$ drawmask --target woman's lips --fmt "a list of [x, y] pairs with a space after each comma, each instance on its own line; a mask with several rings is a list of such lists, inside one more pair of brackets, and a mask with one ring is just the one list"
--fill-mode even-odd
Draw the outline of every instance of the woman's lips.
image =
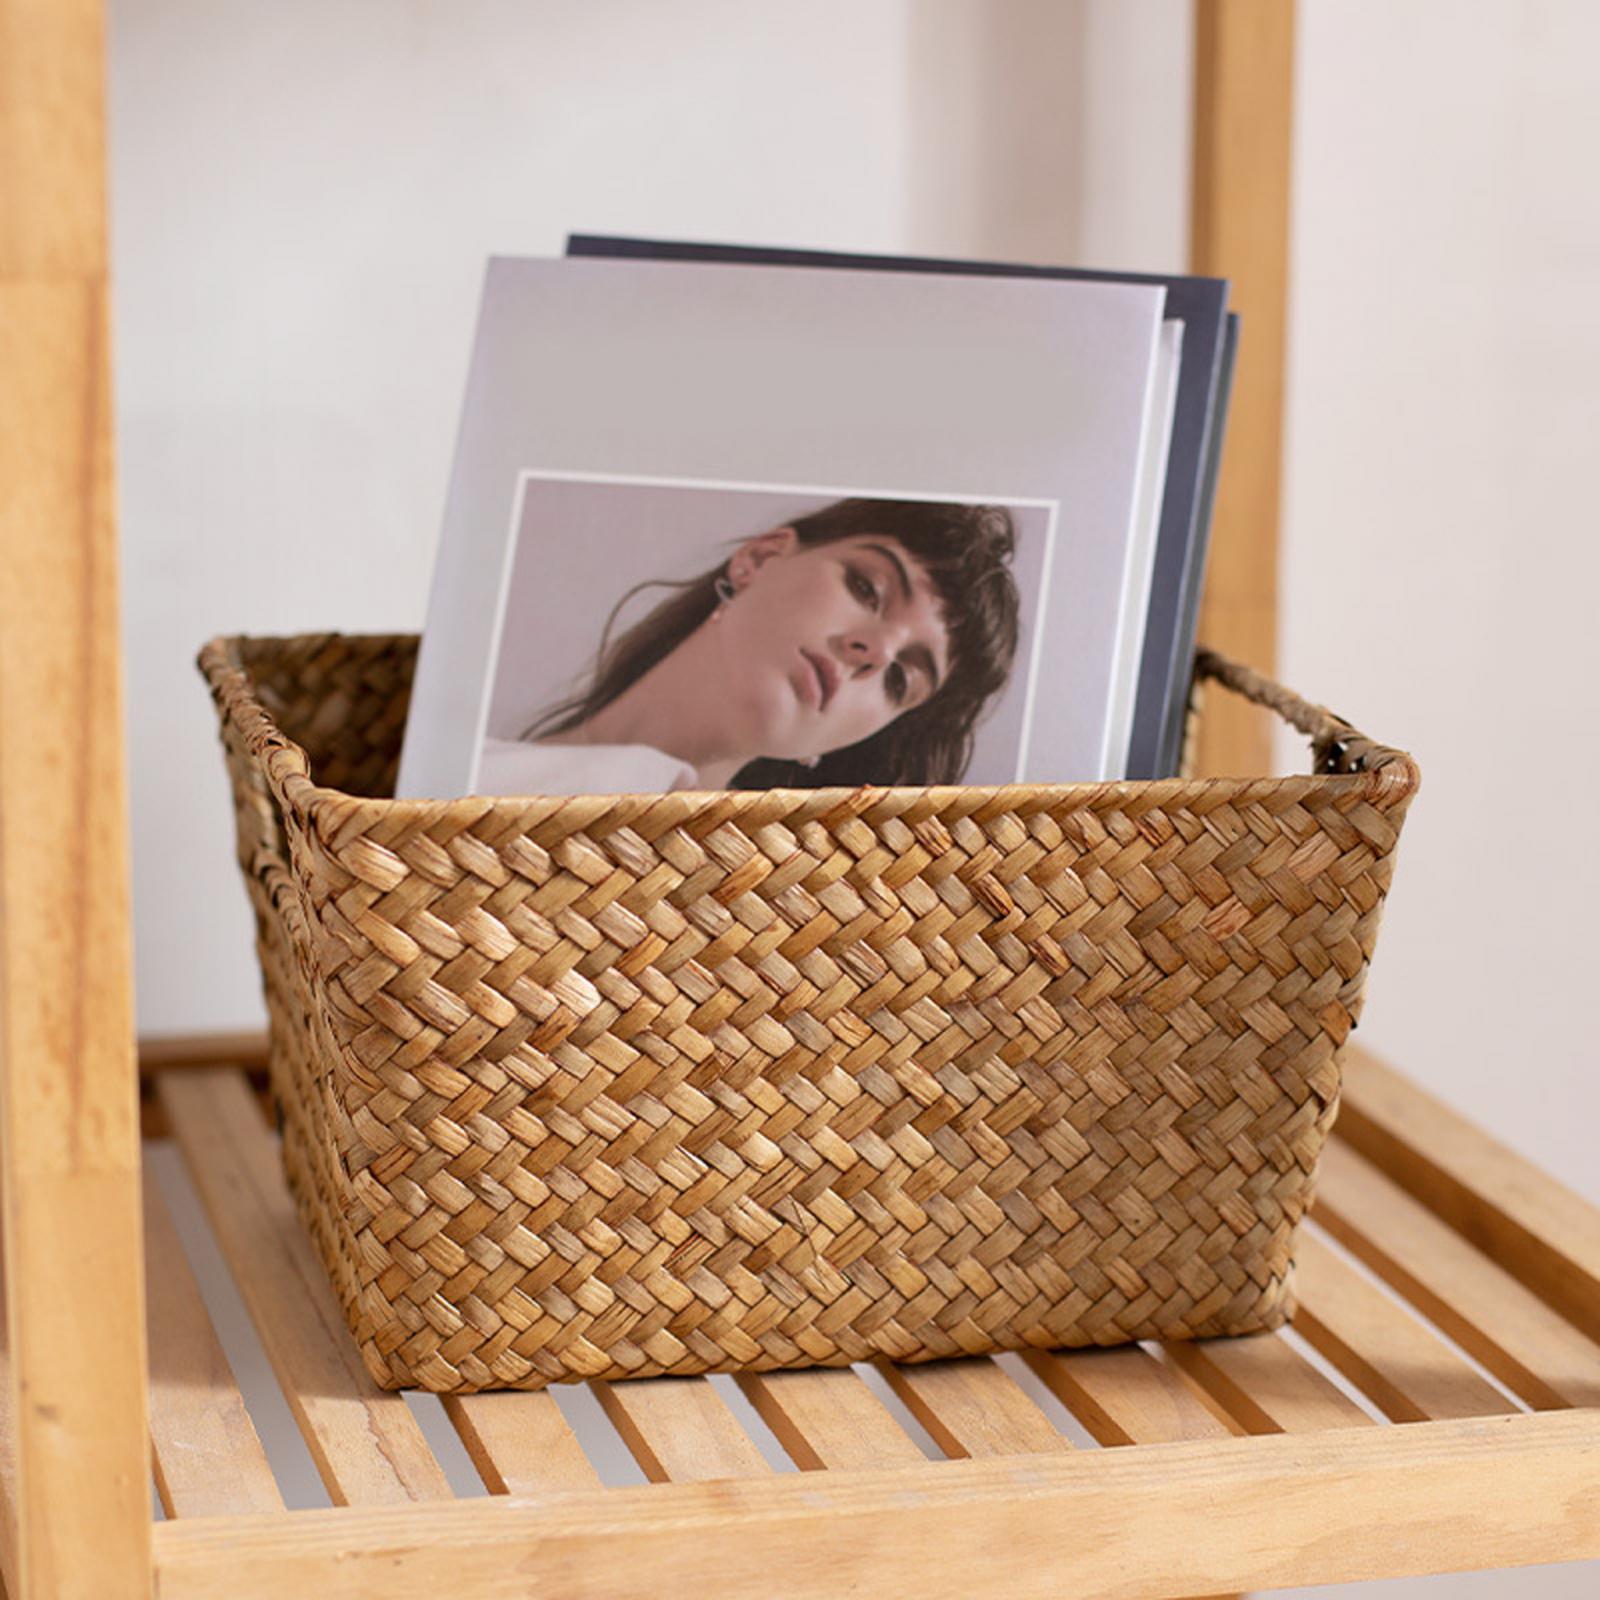
[[825, 711], [838, 686], [838, 673], [835, 664], [825, 656], [820, 656], [803, 648], [799, 651], [815, 675], [817, 694], [817, 708]]

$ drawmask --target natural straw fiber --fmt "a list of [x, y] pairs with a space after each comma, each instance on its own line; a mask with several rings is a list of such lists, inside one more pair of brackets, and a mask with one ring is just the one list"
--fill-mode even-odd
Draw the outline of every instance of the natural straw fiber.
[[585, 1378], [788, 1367], [1242, 1333], [1280, 1325], [1292, 1311], [1291, 1244], [1338, 1101], [1338, 1050], [1356, 1019], [1415, 765], [1277, 686], [1204, 653], [1197, 670], [1281, 714], [1314, 741], [1315, 774], [1271, 779], [430, 801], [390, 800], [417, 641], [411, 637], [216, 639], [200, 655], [220, 712], [271, 1020], [271, 1070], [292, 1190], [378, 1383], [459, 1392]]

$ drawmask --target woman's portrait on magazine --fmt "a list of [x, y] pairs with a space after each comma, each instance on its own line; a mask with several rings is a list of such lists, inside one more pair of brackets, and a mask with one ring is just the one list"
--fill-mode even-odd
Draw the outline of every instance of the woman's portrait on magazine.
[[474, 788], [484, 794], [634, 793], [668, 790], [1011, 782], [1023, 776], [1031, 701], [1030, 662], [1055, 513], [1047, 503], [528, 474], [521, 477], [488, 714]]

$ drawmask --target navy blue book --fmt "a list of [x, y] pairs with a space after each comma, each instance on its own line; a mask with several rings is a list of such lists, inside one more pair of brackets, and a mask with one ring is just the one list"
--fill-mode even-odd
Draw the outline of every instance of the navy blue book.
[[1176, 776], [1181, 753], [1217, 463], [1220, 457], [1227, 379], [1232, 363], [1226, 280], [973, 261], [668, 241], [576, 233], [567, 239], [567, 254], [581, 256], [1041, 278], [1164, 286], [1167, 317], [1185, 323], [1172, 434], [1126, 772], [1131, 779]]
[[[1204, 557], [1209, 538], [1220, 466], [1222, 445], [1232, 392], [1240, 322], [1239, 313], [1228, 312], [1226, 322], [1216, 394], [1213, 402], [1209, 441], [1197, 518], [1196, 557], [1197, 568], [1193, 583], [1185, 590], [1179, 622], [1180, 636], [1189, 640], [1191, 653], [1196, 639], [1203, 584]], [[1177, 773], [1181, 762], [1185, 723], [1181, 716], [1176, 727], [1170, 730], [1162, 755], [1163, 772]]]

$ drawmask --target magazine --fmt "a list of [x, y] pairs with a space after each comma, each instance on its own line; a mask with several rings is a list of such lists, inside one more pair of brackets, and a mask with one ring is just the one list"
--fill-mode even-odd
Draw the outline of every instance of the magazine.
[[1163, 337], [1160, 287], [597, 260], [497, 259], [490, 264], [397, 788], [399, 795], [628, 793], [741, 786], [1050, 781], [1121, 775], [1144, 621], [1128, 590], [1149, 582], [1152, 477], [1159, 484], [1175, 339]]

